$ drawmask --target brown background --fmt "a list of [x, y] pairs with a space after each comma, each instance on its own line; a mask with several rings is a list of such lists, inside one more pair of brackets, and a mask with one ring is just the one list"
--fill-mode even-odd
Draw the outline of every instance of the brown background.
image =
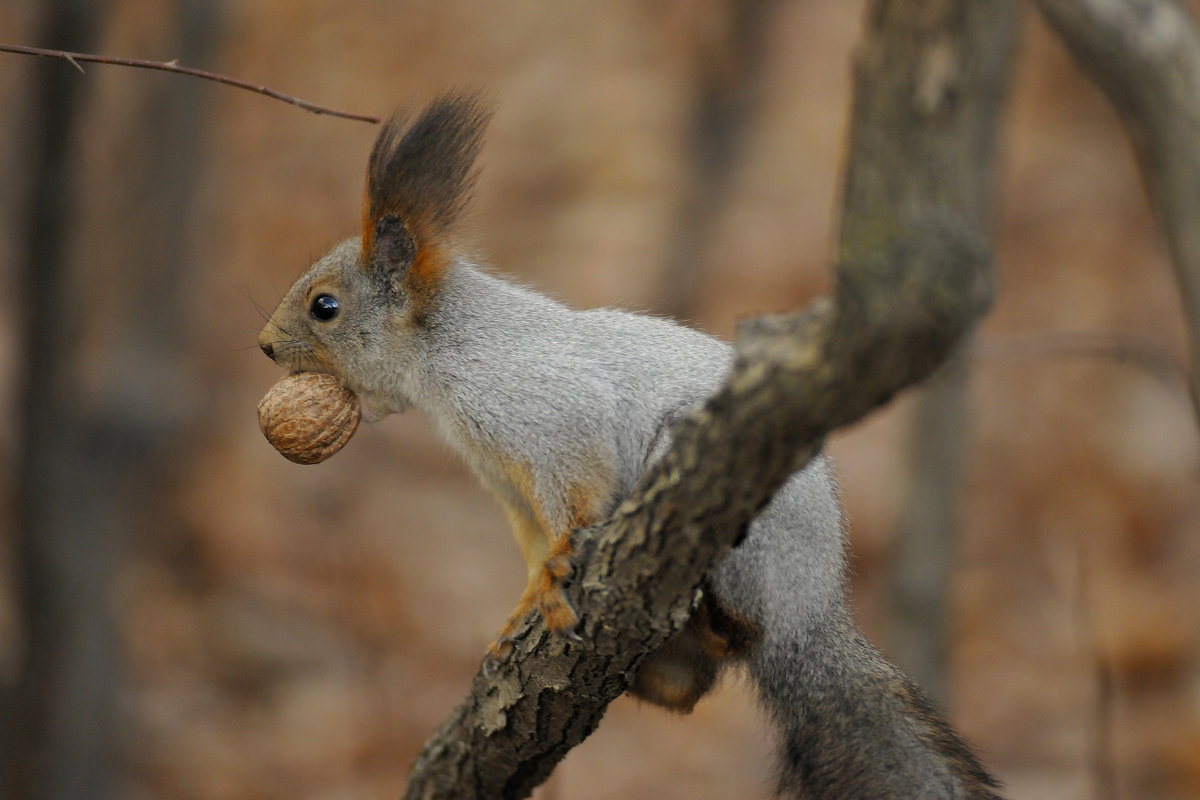
[[[123, 676], [115, 679], [122, 796], [176, 798], [381, 798], [398, 796], [415, 750], [456, 703], [522, 586], [524, 572], [501, 513], [417, 414], [362, 429], [343, 453], [316, 468], [287, 464], [259, 436], [253, 408], [279, 372], [253, 346], [263, 316], [294, 277], [331, 244], [354, 232], [373, 126], [311, 115], [250, 93], [204, 84], [194, 148], [149, 167], [164, 102], [191, 78], [89, 65], [71, 268], [80, 328], [71, 366], [80, 407], [159, 421], [154, 457], [128, 483], [130, 514], [113, 592]], [[1183, 323], [1166, 256], [1116, 117], [1028, 8], [1006, 126], [996, 219], [1000, 297], [970, 357], [968, 469], [952, 599], [949, 714], [1018, 799], [1097, 797], [1096, 742], [1109, 729], [1117, 797], [1182, 798], [1200, 795], [1200, 443], [1177, 373], [1155, 371], [1144, 358], [1093, 357], [1062, 346], [1064, 332], [1135, 344], [1183, 362]], [[496, 269], [578, 306], [608, 305], [653, 310], [688, 172], [684, 142], [699, 64], [722, 29], [724, 2], [381, 2], [242, 0], [224, 5], [210, 65], [223, 72], [347, 110], [381, 115], [454, 86], [484, 87], [496, 102], [475, 209], [475, 247]], [[861, 1], [781, 2], [769, 34], [761, 98], [710, 246], [694, 324], [725, 338], [743, 316], [800, 305], [828, 288], [852, 56], [863, 18]], [[686, 719], [619, 699], [598, 732], [567, 758], [541, 797], [768, 797], [771, 784], [770, 738], [746, 685], [734, 678]], [[832, 439], [853, 532], [855, 601], [863, 627], [886, 650], [888, 558], [904, 500], [909, 398]], [[0, 315], [0, 420], [15, 420], [21, 360], [17, 193], [0, 187], [0, 270], [10, 314]], [[123, 0], [110, 4], [99, 51], [166, 61], [180, 54], [177, 8], [167, 1]], [[23, 185], [22, 124], [30, 59], [0, 54], [0, 186]], [[177, 240], [155, 242], [163, 167], [187, 159], [193, 171]], [[8, 548], [0, 550], [0, 676], [11, 674], [20, 650]], [[30, 42], [38, 4], [24, 0], [0, 6], [0, 41]], [[166, 307], [168, 336], [148, 342], [139, 326]], [[0, 459], [0, 487], [10, 504], [11, 458]], [[16, 434], [4, 423], [0, 447], [9, 454]], [[1114, 677], [1106, 694], [1097, 675], [1106, 665]], [[0, 545], [14, 533], [0, 516]]]

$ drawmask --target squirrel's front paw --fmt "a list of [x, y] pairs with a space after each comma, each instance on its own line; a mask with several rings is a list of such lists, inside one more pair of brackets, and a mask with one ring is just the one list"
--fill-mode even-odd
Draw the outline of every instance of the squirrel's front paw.
[[489, 646], [485, 669], [492, 669], [508, 661], [515, 647], [514, 636], [530, 611], [535, 608], [542, 614], [548, 629], [561, 638], [573, 642], [583, 641], [576, 631], [580, 618], [565, 594], [564, 585], [571, 576], [573, 569], [570, 563], [571, 549], [568, 537], [563, 537], [552, 549], [550, 554], [529, 584], [495, 641]]
[[582, 642], [577, 630], [579, 619], [578, 615], [565, 593], [564, 585], [573, 572], [570, 562], [571, 553], [569, 542], [564, 536], [565, 544], [555, 548], [556, 552], [546, 559], [539, 580], [536, 598], [537, 607], [542, 614], [548, 628], [561, 638], [574, 642]]

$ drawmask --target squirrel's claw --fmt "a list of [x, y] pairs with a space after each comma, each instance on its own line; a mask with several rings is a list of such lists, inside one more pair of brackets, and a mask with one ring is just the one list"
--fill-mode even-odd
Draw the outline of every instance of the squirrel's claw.
[[488, 677], [492, 676], [500, 665], [507, 663], [514, 649], [514, 642], [510, 635], [502, 635], [489, 646], [487, 657], [484, 662], [484, 672]]
[[578, 631], [578, 623], [576, 625], [566, 629], [555, 631], [556, 635], [560, 638], [565, 640], [570, 643], [575, 644], [581, 644], [584, 640]]
[[554, 553], [546, 559], [541, 570], [529, 585], [495, 641], [488, 649], [488, 657], [485, 663], [485, 674], [494, 674], [495, 668], [509, 660], [515, 648], [513, 635], [522, 624], [530, 610], [535, 608], [541, 613], [547, 628], [559, 638], [577, 644], [584, 641], [578, 631], [579, 617], [565, 592], [564, 585], [574, 571], [570, 563], [569, 540], [563, 540]]

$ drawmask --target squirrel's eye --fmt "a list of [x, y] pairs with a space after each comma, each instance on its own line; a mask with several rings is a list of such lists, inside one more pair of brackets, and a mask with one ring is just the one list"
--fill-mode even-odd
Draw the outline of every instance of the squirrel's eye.
[[340, 310], [340, 303], [336, 298], [329, 294], [321, 294], [313, 299], [310, 308], [310, 314], [316, 319], [323, 322], [329, 321], [336, 317]]

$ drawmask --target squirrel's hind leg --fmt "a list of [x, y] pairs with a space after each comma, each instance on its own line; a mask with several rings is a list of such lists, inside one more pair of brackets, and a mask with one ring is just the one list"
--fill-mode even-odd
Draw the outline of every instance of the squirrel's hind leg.
[[629, 691], [640, 699], [680, 713], [690, 713], [698, 700], [712, 688], [724, 666], [743, 654], [759, 636], [754, 626], [730, 614], [720, 607], [707, 587], [699, 606], [682, 630], [662, 647], [648, 656], [642, 664]]

